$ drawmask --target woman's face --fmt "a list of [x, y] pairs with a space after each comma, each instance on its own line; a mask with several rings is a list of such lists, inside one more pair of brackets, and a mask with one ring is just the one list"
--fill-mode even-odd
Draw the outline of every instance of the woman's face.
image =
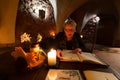
[[71, 25], [72, 24], [67, 24], [64, 29], [65, 34], [67, 38], [67, 40], [71, 40], [74, 34], [75, 30], [75, 26]]

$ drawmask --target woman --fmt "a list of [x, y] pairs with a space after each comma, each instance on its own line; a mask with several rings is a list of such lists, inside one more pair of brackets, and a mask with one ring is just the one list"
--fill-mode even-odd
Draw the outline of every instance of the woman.
[[71, 50], [75, 53], [79, 53], [77, 52], [81, 53], [81, 51], [85, 49], [85, 47], [79, 34], [79, 33], [76, 32], [76, 24], [74, 20], [69, 20], [65, 22], [64, 27], [64, 31], [63, 32], [59, 32], [56, 36], [55, 41], [56, 39], [56, 43], [57, 55], [58, 58], [62, 58], [62, 55], [61, 54], [63, 49]]

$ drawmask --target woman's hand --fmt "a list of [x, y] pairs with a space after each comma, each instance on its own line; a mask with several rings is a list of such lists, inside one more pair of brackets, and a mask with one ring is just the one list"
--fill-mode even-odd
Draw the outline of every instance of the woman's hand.
[[78, 48], [77, 48], [73, 50], [72, 49], [73, 53], [81, 53], [82, 51], [82, 49]]
[[62, 51], [59, 49], [56, 50], [57, 56], [58, 58], [62, 58]]

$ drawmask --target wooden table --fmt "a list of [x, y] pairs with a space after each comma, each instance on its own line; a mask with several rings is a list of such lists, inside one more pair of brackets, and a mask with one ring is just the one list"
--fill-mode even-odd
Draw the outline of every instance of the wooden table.
[[48, 67], [46, 63], [40, 67], [32, 69], [33, 70], [28, 70], [24, 72], [12, 75], [9, 77], [9, 80], [45, 80], [48, 70], [52, 68], [53, 69], [74, 69], [79, 70], [79, 71], [81, 74], [83, 78], [83, 80], [85, 80], [85, 78], [83, 74], [83, 71], [86, 70], [96, 70], [108, 72], [111, 72], [116, 75], [112, 69], [109, 68], [111, 67], [105, 67], [107, 66], [93, 64], [87, 63], [73, 62], [59, 62], [58, 66], [56, 67]]

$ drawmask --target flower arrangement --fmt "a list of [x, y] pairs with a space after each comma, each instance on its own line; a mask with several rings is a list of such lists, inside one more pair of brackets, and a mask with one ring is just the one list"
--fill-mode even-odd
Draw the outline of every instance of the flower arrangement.
[[23, 49], [27, 52], [30, 52], [31, 45], [34, 43], [38, 43], [42, 41], [42, 37], [38, 32], [37, 37], [34, 41], [34, 39], [35, 38], [31, 37], [31, 35], [25, 32], [26, 33], [23, 33], [20, 37], [22, 45], [21, 43], [21, 45]]
[[[46, 58], [46, 54], [43, 49], [39, 46], [39, 43], [37, 43], [38, 42], [41, 42], [42, 40], [42, 36], [38, 33], [37, 37], [37, 41], [36, 43], [31, 43], [33, 44], [30, 44], [32, 40], [31, 41], [32, 37], [29, 35], [31, 34], [29, 34], [25, 32], [26, 33], [24, 33], [20, 36], [21, 40], [21, 42], [22, 44], [20, 47], [15, 47], [15, 49], [11, 54], [15, 59], [16, 60], [20, 58], [18, 57], [21, 57], [25, 59], [27, 63], [26, 69], [27, 68], [32, 69], [34, 67], [41, 67], [39, 66], [43, 65], [44, 61], [45, 63]], [[29, 49], [31, 51], [26, 51], [26, 49]], [[25, 47], [24, 49], [22, 45], [25, 45], [23, 46]], [[22, 65], [24, 64], [19, 64]], [[29, 45], [31, 46], [28, 46]]]
[[30, 42], [31, 40], [30, 34], [27, 34], [26, 32], [24, 33], [20, 36], [21, 40], [21, 43], [26, 42]]
[[[37, 66], [42, 65], [45, 60], [46, 56], [45, 58], [46, 54], [43, 49], [39, 46], [39, 42], [43, 41], [42, 40], [42, 36], [38, 33], [37, 35], [37, 39], [36, 37], [37, 41], [36, 40], [33, 42], [32, 43], [32, 39], [31, 35], [25, 32], [26, 33], [24, 33], [20, 36], [21, 40], [21, 43], [24, 44], [25, 49], [24, 47], [23, 49], [24, 51], [28, 53], [26, 53], [24, 54], [28, 56], [25, 56], [26, 59], [28, 64], [28, 68], [36, 67]], [[25, 50], [26, 50], [28, 49], [30, 50], [26, 51]]]
[[[20, 36], [21, 40], [21, 43], [26, 42], [31, 42], [32, 36], [31, 38], [30, 34], [27, 34], [26, 32], [24, 33]], [[42, 41], [42, 37], [38, 32], [37, 38], [37, 42], [41, 42]]]
[[[21, 40], [21, 43], [27, 42], [31, 43], [32, 36], [31, 38], [30, 34], [27, 34], [26, 32], [24, 33], [20, 36]], [[40, 48], [40, 46], [36, 44], [34, 46], [35, 51], [37, 48], [38, 51], [43, 53], [45, 56], [46, 54], [42, 48]], [[41, 42], [42, 41], [42, 37], [38, 32], [37, 39], [37, 43]], [[36, 47], [36, 45], [37, 45], [37, 46]], [[29, 46], [29, 48], [30, 48], [30, 47]]]

